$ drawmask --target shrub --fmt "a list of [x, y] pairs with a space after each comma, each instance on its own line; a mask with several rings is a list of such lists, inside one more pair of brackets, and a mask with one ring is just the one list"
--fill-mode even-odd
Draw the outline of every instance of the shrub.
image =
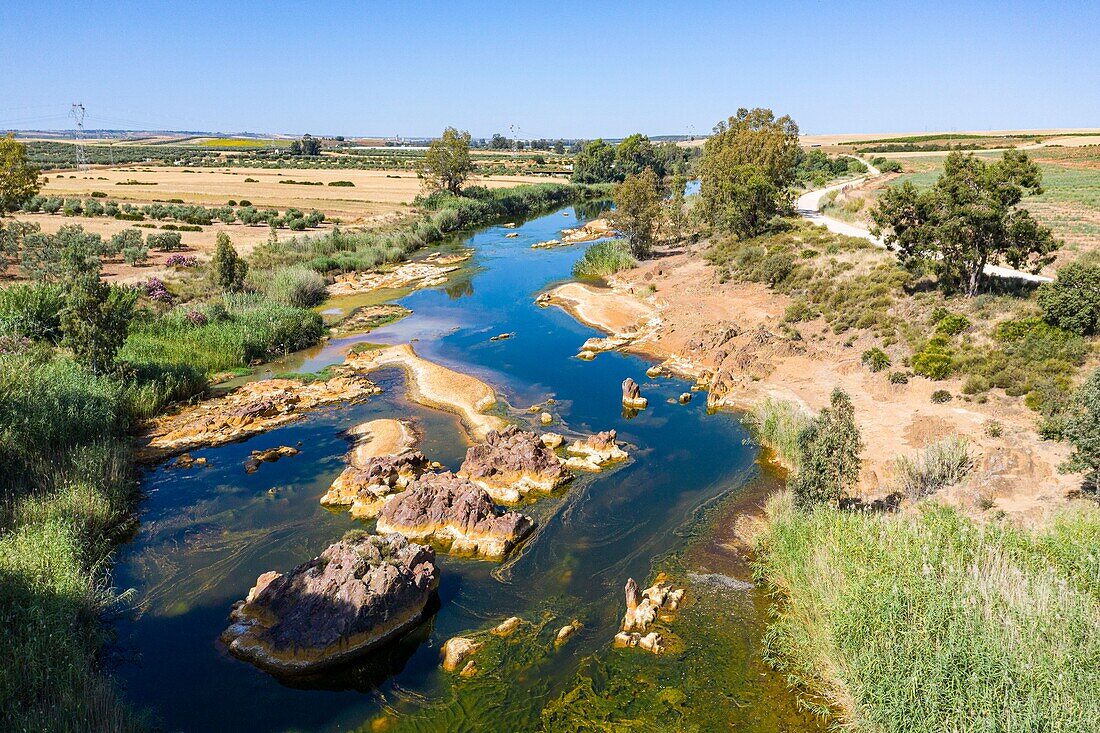
[[573, 275], [578, 278], [605, 278], [618, 272], [635, 267], [637, 262], [631, 253], [629, 244], [625, 240], [617, 239], [608, 241], [595, 243], [587, 248], [582, 258], [575, 263], [573, 269]]
[[872, 372], [879, 372], [888, 368], [891, 364], [890, 357], [880, 348], [874, 347], [863, 351], [861, 358], [861, 362]]
[[338, 180], [327, 183], [328, 186], [339, 187], [354, 187], [355, 185], [353, 182], [345, 180]]
[[950, 375], [953, 367], [953, 354], [947, 347], [946, 337], [941, 336], [935, 336], [926, 343], [923, 348], [912, 357], [912, 368], [915, 373], [933, 380], [943, 379]]
[[1061, 329], [1080, 335], [1090, 335], [1096, 333], [1098, 321], [1100, 317], [1100, 267], [1072, 263], [1058, 270], [1056, 281], [1041, 285], [1037, 294], [1037, 302], [1043, 310], [1046, 322]]
[[932, 393], [930, 400], [934, 403], [939, 404], [950, 402], [953, 398], [950, 392], [946, 390], [937, 390]]
[[1064, 433], [1073, 448], [1071, 455], [1061, 468], [1067, 471], [1084, 471], [1087, 479], [1095, 486], [1100, 475], [1100, 369], [1095, 369], [1074, 394], [1072, 406], [1065, 419]]
[[914, 499], [926, 496], [948, 486], [954, 485], [963, 479], [973, 466], [973, 458], [970, 454], [968, 442], [959, 436], [955, 436], [933, 443], [925, 448], [922, 455], [915, 459], [903, 456], [895, 460], [895, 468], [901, 493], [906, 497]]
[[125, 340], [138, 295], [133, 288], [108, 285], [100, 280], [97, 274], [78, 277], [68, 290], [65, 307], [61, 313], [62, 344], [71, 350], [78, 361], [97, 374], [105, 373], [113, 364], [115, 356]]
[[830, 406], [825, 408], [798, 432], [798, 470], [790, 484], [796, 506], [806, 510], [821, 505], [837, 505], [844, 494], [858, 479], [860, 468], [861, 437], [854, 419], [854, 409], [849, 396], [840, 389], [833, 389]]
[[905, 372], [895, 371], [889, 375], [888, 380], [891, 384], [907, 384], [909, 380], [908, 376]]
[[0, 290], [0, 335], [12, 335], [37, 340], [56, 341], [60, 336], [60, 313], [64, 305], [64, 293], [60, 285], [39, 283], [37, 284], [16, 284]]
[[319, 305], [327, 299], [327, 292], [324, 278], [314, 270], [299, 265], [279, 270], [267, 280], [266, 295], [276, 302], [295, 307], [307, 308]]
[[957, 314], [947, 314], [936, 323], [936, 332], [950, 336], [957, 335], [965, 330], [971, 325], [969, 320], [964, 316]]
[[108, 256], [116, 256], [128, 249], [132, 250], [143, 246], [143, 237], [142, 232], [135, 228], [127, 228], [112, 236], [104, 248], [104, 253]]
[[214, 255], [211, 261], [211, 276], [216, 287], [225, 292], [239, 292], [243, 287], [248, 268], [247, 263], [239, 257], [228, 236], [223, 232], [218, 232], [216, 240], [216, 247]]
[[165, 260], [165, 264], [170, 267], [183, 268], [191, 268], [197, 266], [198, 262], [196, 257], [179, 254], [172, 254]]
[[999, 421], [993, 420], [989, 420], [984, 425], [984, 433], [991, 438], [997, 438], [1003, 436], [1003, 426]]

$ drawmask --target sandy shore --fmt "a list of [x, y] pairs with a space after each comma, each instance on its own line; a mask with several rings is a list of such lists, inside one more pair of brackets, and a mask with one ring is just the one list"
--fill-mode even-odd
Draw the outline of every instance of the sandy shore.
[[348, 457], [349, 464], [356, 467], [364, 467], [373, 458], [400, 454], [413, 449], [420, 440], [410, 423], [396, 419], [383, 418], [364, 422], [347, 431], [348, 436], [355, 440], [355, 444]]
[[[960, 396], [962, 382], [913, 379], [906, 385], [889, 384], [884, 373], [873, 374], [860, 364], [860, 353], [874, 343], [866, 334], [849, 343], [849, 334], [839, 337], [819, 322], [802, 325], [802, 340], [787, 339], [779, 327], [789, 300], [760, 284], [719, 283], [712, 269], [696, 256], [683, 254], [648, 263], [614, 278], [609, 289], [571, 283], [551, 291], [551, 300], [585, 323], [610, 334], [617, 347], [660, 361], [666, 372], [697, 380], [709, 388], [708, 404], [717, 408], [745, 409], [766, 396], [790, 400], [813, 412], [825, 406], [834, 387], [840, 387], [852, 396], [865, 444], [859, 492], [868, 501], [887, 495], [896, 489], [894, 462], [899, 455], [915, 455], [928, 444], [956, 434], [967, 438], [979, 460], [966, 483], [947, 489], [942, 498], [979, 516], [992, 507], [1025, 522], [1040, 519], [1078, 485], [1077, 478], [1056, 472], [1068, 452], [1064, 445], [1041, 440], [1035, 432], [1036, 415], [1016, 399], [993, 393], [985, 405], [956, 399], [944, 404], [932, 404], [931, 393], [942, 388]], [[1004, 426], [1001, 437], [989, 437], [984, 429], [992, 419]], [[639, 321], [653, 325], [642, 338], [633, 338]]]
[[483, 441], [490, 430], [502, 430], [507, 424], [499, 417], [484, 412], [497, 403], [496, 393], [489, 385], [471, 376], [457, 372], [419, 357], [408, 343], [349, 355], [344, 365], [356, 373], [365, 375], [379, 369], [397, 367], [405, 372], [409, 399], [418, 403], [458, 414], [474, 440]]

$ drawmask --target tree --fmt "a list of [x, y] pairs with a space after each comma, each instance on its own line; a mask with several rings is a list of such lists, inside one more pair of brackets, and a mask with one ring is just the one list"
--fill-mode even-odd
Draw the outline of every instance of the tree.
[[227, 234], [219, 231], [216, 238], [216, 249], [211, 261], [211, 276], [216, 287], [223, 291], [232, 292], [238, 292], [243, 289], [248, 267], [246, 262], [239, 257]]
[[701, 184], [699, 210], [704, 219], [718, 228], [732, 232], [744, 238], [758, 235], [764, 232], [773, 217], [790, 208], [792, 198], [790, 187], [794, 183], [796, 166], [801, 154], [798, 138], [799, 129], [789, 115], [776, 119], [772, 110], [740, 108], [736, 115], [716, 126], [712, 137], [707, 140], [699, 166]]
[[975, 295], [983, 282], [985, 265], [1006, 263], [1015, 268], [1037, 272], [1052, 260], [1058, 245], [1049, 228], [1043, 227], [1025, 210], [1016, 208], [1026, 193], [1041, 193], [1041, 171], [1023, 151], [1005, 151], [1001, 160], [990, 164], [971, 154], [952, 152], [945, 161], [944, 171], [930, 190], [919, 192], [910, 181], [886, 190], [871, 213], [875, 223], [874, 234], [884, 234], [885, 243], [896, 251], [900, 262], [909, 268], [931, 270], [946, 286], [958, 288], [968, 297]]
[[38, 169], [27, 161], [26, 146], [16, 141], [13, 132], [0, 139], [0, 217], [8, 212], [16, 210], [28, 200], [37, 195], [41, 187]]
[[624, 178], [633, 175], [638, 175], [648, 168], [656, 173], [658, 178], [663, 178], [664, 174], [663, 161], [659, 159], [656, 149], [647, 136], [637, 133], [623, 139], [615, 149], [615, 160], [616, 174]]
[[513, 141], [499, 133], [495, 133], [490, 140], [488, 147], [495, 150], [506, 150], [511, 149]]
[[662, 202], [659, 190], [659, 180], [652, 169], [646, 168], [641, 174], [628, 176], [622, 183], [615, 187], [613, 198], [616, 207], [609, 215], [613, 226], [627, 238], [633, 257], [644, 258], [650, 254], [656, 228], [662, 213]]
[[848, 395], [838, 388], [832, 391], [829, 407], [825, 408], [799, 432], [797, 440], [799, 467], [791, 485], [796, 505], [806, 510], [824, 504], [836, 506], [845, 493], [854, 486], [859, 476], [862, 445], [859, 429], [854, 420], [854, 408]]
[[666, 219], [673, 238], [677, 240], [684, 238], [687, 230], [688, 218], [685, 209], [685, 190], [687, 183], [687, 177], [679, 174], [673, 176], [670, 181], [671, 195], [664, 205], [666, 209]]
[[6, 223], [0, 219], [0, 273], [4, 272], [10, 266], [19, 261], [19, 254], [27, 237], [40, 231], [39, 225], [24, 222], [14, 221]]
[[1038, 289], [1037, 302], [1044, 312], [1045, 320], [1053, 326], [1082, 335], [1091, 335], [1097, 332], [1100, 321], [1100, 267], [1072, 263], [1058, 270], [1056, 281], [1045, 283]]
[[108, 256], [117, 256], [126, 249], [140, 247], [144, 245], [144, 240], [142, 232], [135, 228], [127, 228], [113, 235], [110, 239], [108, 244], [104, 248], [104, 253]]
[[322, 146], [320, 139], [312, 137], [310, 134], [306, 133], [301, 140], [302, 155], [316, 156], [321, 154]]
[[101, 237], [84, 231], [80, 225], [64, 225], [54, 234], [43, 233], [36, 228], [25, 235], [22, 242], [21, 267], [26, 276], [37, 281], [54, 282], [66, 282], [81, 274], [94, 273], [98, 276], [101, 266], [98, 253], [103, 249]]
[[425, 155], [421, 175], [430, 190], [445, 190], [458, 195], [462, 185], [473, 170], [473, 165], [469, 150], [471, 137], [469, 132], [460, 132], [452, 127], [447, 127], [443, 133], [442, 137], [431, 142]]
[[553, 151], [555, 154], [562, 155], [565, 151], [565, 147], [563, 141], [559, 139], [553, 144]]
[[97, 272], [83, 274], [73, 279], [68, 288], [65, 307], [61, 313], [62, 345], [70, 349], [75, 358], [97, 374], [102, 374], [112, 367], [116, 354], [125, 342], [138, 295], [135, 289], [109, 285], [101, 281]]
[[1074, 449], [1067, 461], [1059, 467], [1064, 471], [1085, 471], [1086, 479], [1095, 486], [1100, 478], [1100, 369], [1096, 369], [1075, 393], [1074, 406], [1066, 420], [1064, 434]]
[[585, 184], [614, 182], [622, 180], [615, 169], [615, 148], [601, 139], [596, 139], [585, 144], [574, 158], [571, 180], [575, 183]]

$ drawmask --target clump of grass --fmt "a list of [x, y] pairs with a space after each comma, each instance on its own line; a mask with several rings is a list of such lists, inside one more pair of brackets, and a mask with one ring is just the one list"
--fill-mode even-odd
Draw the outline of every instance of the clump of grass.
[[631, 253], [629, 245], [625, 240], [617, 239], [591, 245], [585, 252], [583, 257], [573, 265], [573, 277], [600, 279], [606, 278], [618, 272], [635, 267], [638, 263]]
[[228, 295], [197, 312], [185, 307], [176, 309], [162, 316], [153, 316], [132, 325], [129, 337], [118, 357], [134, 364], [160, 364], [189, 365], [207, 374], [244, 366], [307, 347], [317, 342], [323, 333], [322, 318], [312, 311], [277, 303], [257, 295]]
[[973, 524], [953, 509], [930, 503], [915, 515], [886, 515], [821, 508], [808, 513], [796, 510], [789, 495], [783, 493], [767, 505], [768, 529], [759, 537], [757, 574], [770, 585], [778, 609], [765, 638], [767, 657], [804, 693], [806, 703], [821, 714], [837, 714], [841, 725], [855, 730], [916, 733], [981, 730], [1040, 730], [1089, 731], [1100, 717], [1100, 664], [1100, 531], [1100, 507], [1082, 506], [1062, 516], [1050, 529], [1034, 534], [1006, 526]]
[[752, 409], [744, 418], [760, 443], [771, 449], [782, 464], [792, 471], [797, 471], [799, 464], [798, 434], [812, 421], [812, 416], [805, 410], [794, 402], [766, 397], [753, 405]]
[[973, 458], [970, 453], [968, 441], [958, 436], [953, 436], [927, 446], [921, 455], [916, 458], [901, 456], [895, 460], [895, 468], [901, 493], [910, 498], [919, 498], [933, 493], [941, 489], [959, 483], [973, 467]]
[[277, 270], [274, 274], [269, 273], [260, 278], [264, 283], [264, 291], [269, 298], [277, 303], [298, 308], [309, 308], [322, 304], [327, 297], [326, 283], [323, 277], [316, 271], [302, 266], [293, 266]]

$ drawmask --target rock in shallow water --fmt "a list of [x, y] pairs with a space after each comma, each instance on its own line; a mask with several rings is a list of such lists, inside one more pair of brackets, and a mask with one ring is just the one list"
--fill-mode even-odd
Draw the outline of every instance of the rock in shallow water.
[[607, 464], [625, 460], [630, 456], [618, 446], [616, 430], [610, 430], [591, 435], [587, 439], [574, 441], [566, 450], [573, 455], [565, 461], [565, 466], [572, 469], [594, 472], [600, 472]]
[[317, 557], [284, 574], [269, 572], [260, 576], [245, 601], [236, 603], [230, 617], [231, 624], [221, 637], [231, 653], [270, 672], [295, 675], [312, 672], [347, 661], [393, 639], [419, 623], [438, 584], [439, 577], [432, 548], [411, 543], [399, 535], [364, 535], [335, 542]]
[[425, 474], [409, 484], [407, 490], [391, 498], [382, 509], [378, 519], [378, 531], [394, 531], [414, 540], [431, 541], [447, 547], [452, 554], [470, 555], [495, 560], [502, 559], [533, 530], [534, 523], [530, 518], [517, 512], [505, 512], [495, 505], [487, 492], [469, 481], [449, 473]]
[[358, 518], [368, 519], [377, 516], [388, 498], [402, 491], [429, 467], [429, 463], [421, 452], [413, 451], [394, 456], [380, 456], [369, 459], [361, 466], [349, 466], [340, 474], [320, 501], [327, 506], [349, 506], [352, 515]]
[[506, 503], [516, 503], [531, 491], [549, 493], [562, 484], [570, 480], [571, 476], [562, 466], [553, 451], [544, 445], [539, 435], [533, 432], [520, 430], [513, 425], [502, 431], [491, 431], [487, 436], [486, 442], [470, 447], [457, 475], [467, 478], [487, 491], [495, 501]]
[[481, 648], [482, 644], [466, 637], [457, 636], [447, 640], [444, 644], [442, 650], [442, 666], [445, 670], [453, 672], [462, 667], [467, 660]]
[[648, 400], [640, 395], [640, 388], [632, 378], [629, 377], [622, 382], [622, 402], [624, 406], [633, 409], [642, 409], [646, 408], [648, 404]]

